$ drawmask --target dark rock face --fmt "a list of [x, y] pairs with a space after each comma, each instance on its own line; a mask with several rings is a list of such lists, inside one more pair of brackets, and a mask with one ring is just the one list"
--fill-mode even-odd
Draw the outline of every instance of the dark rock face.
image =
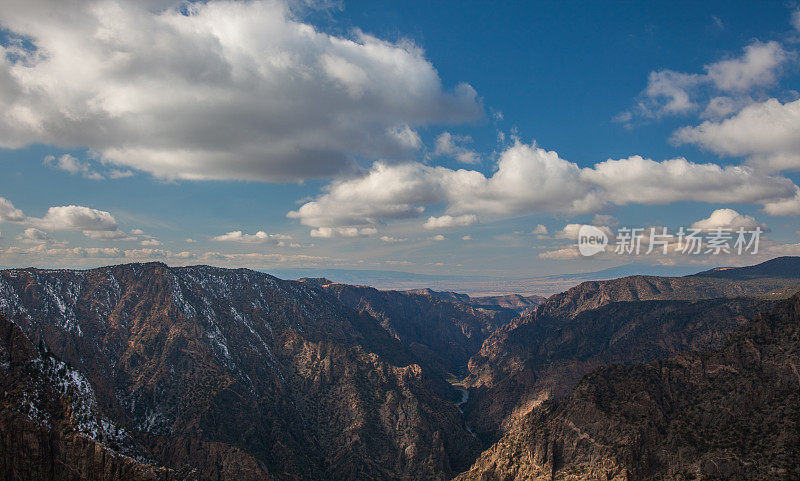
[[503, 480], [602, 479], [629, 480], [685, 479], [741, 479], [753, 480], [800, 479], [800, 464], [797, 459], [800, 443], [800, 301], [799, 294], [782, 303], [770, 314], [761, 315], [735, 332], [720, 349], [680, 355], [672, 359], [629, 366], [615, 365], [600, 369], [585, 378], [569, 396], [558, 402], [548, 403], [523, 417], [503, 438], [483, 454], [470, 471], [457, 479]]
[[772, 259], [757, 265], [734, 268], [717, 268], [696, 274], [696, 277], [742, 280], [761, 279], [796, 279], [800, 278], [800, 257], [788, 256]]
[[[409, 347], [420, 360], [432, 369], [444, 374], [451, 373], [464, 375], [468, 361], [480, 348], [484, 340], [497, 328], [517, 317], [518, 313], [511, 309], [497, 307], [490, 309], [471, 306], [469, 296], [424, 290], [402, 292], [398, 291], [381, 291], [367, 287], [331, 283], [323, 286], [325, 290], [345, 305], [363, 314], [378, 320], [383, 328], [393, 337]], [[442, 294], [453, 294], [443, 298]]]
[[0, 410], [0, 478], [12, 480], [35, 480], [48, 481], [98, 479], [113, 481], [166, 481], [195, 479], [192, 472], [178, 472], [149, 464], [140, 449], [124, 430], [99, 414], [90, 384], [77, 372], [45, 352], [36, 349], [20, 328], [0, 314], [0, 388], [3, 394]]
[[568, 394], [583, 376], [600, 367], [614, 363], [629, 364], [670, 357], [685, 351], [718, 348], [731, 332], [759, 312], [771, 306], [771, 301], [743, 298], [694, 301], [649, 301], [612, 303], [596, 309], [584, 311], [571, 318], [554, 318], [542, 315], [497, 334], [486, 341], [480, 352], [471, 359], [469, 382], [473, 389], [467, 408], [469, 424], [489, 441], [507, 419], [533, 409], [546, 400], [563, 397]]
[[696, 276], [676, 277], [635, 276], [611, 280], [585, 282], [562, 293], [552, 296], [536, 310], [536, 314], [554, 317], [571, 317], [583, 311], [597, 308], [613, 302], [660, 300], [695, 300], [721, 298], [750, 297], [786, 298], [792, 295], [800, 282], [799, 276], [771, 277], [757, 276], [744, 280]]
[[[470, 359], [468, 383], [472, 388], [469, 402], [466, 407], [468, 422], [486, 441], [494, 441], [502, 434], [504, 424], [517, 415], [530, 411], [547, 399], [558, 398], [568, 394], [581, 378], [596, 368], [613, 363], [634, 363], [666, 358], [688, 350], [712, 349], [720, 346], [730, 332], [756, 313], [769, 308], [774, 299], [785, 298], [800, 287], [800, 271], [796, 271], [784, 261], [779, 261], [780, 269], [767, 268], [756, 271], [743, 280], [700, 276], [670, 277], [634, 276], [614, 280], [585, 282], [540, 304], [531, 314], [512, 321], [498, 329], [485, 341], [479, 353]], [[788, 264], [800, 267], [796, 259]], [[775, 277], [776, 271], [785, 277]]]
[[[800, 452], [800, 296], [779, 302], [800, 285], [793, 259], [751, 268], [719, 270], [682, 278], [633, 277], [583, 284], [543, 302], [521, 318], [518, 314], [541, 300], [514, 297], [475, 299], [453, 293], [380, 291], [317, 279], [283, 281], [262, 273], [206, 267], [171, 268], [159, 263], [125, 265], [82, 271], [19, 269], [0, 271], [0, 473], [3, 479], [65, 480], [409, 480], [482, 479], [646, 480], [677, 479], [800, 479], [795, 453]], [[446, 382], [446, 375], [467, 373], [468, 399]]]
[[35, 343], [41, 342], [59, 358], [69, 362], [91, 384], [98, 412], [123, 428], [154, 462], [176, 469], [195, 469], [200, 479], [444, 479], [467, 467], [478, 452], [478, 443], [466, 430], [457, 407], [449, 400], [457, 396], [441, 378], [424, 373], [411, 349], [391, 335], [372, 317], [350, 309], [315, 285], [285, 281], [248, 270], [227, 270], [208, 267], [170, 268], [156, 263], [127, 265], [83, 271], [8, 270], [0, 273], [0, 309]]

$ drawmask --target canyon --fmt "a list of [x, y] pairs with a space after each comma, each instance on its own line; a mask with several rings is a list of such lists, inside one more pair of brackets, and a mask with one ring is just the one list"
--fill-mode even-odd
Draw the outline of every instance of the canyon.
[[385, 291], [313, 278], [282, 280], [262, 272], [205, 266], [171, 267], [161, 263], [129, 264], [86, 270], [7, 269], [0, 272], [0, 370], [4, 391], [0, 429], [0, 473], [6, 479], [69, 480], [240, 480], [563, 479], [701, 479], [713, 477], [768, 479], [796, 474], [797, 415], [798, 296], [800, 289], [800, 258], [780, 258], [749, 268], [719, 269], [683, 277], [636, 276], [604, 281], [588, 281], [546, 299], [535, 296], [477, 297], [429, 290]]

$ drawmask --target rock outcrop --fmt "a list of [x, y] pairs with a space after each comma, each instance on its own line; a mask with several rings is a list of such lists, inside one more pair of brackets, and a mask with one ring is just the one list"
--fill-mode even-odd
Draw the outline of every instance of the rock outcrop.
[[800, 419], [800, 294], [777, 306], [772, 313], [761, 315], [734, 332], [729, 340], [719, 349], [698, 353], [683, 354], [671, 359], [630, 366], [614, 365], [597, 370], [583, 379], [574, 391], [563, 400], [547, 403], [526, 415], [496, 443], [482, 455], [471, 469], [456, 479], [463, 480], [576, 480], [580, 479], [647, 480], [719, 479], [742, 480], [799, 479]]
[[42, 349], [37, 349], [20, 328], [0, 314], [0, 388], [3, 393], [0, 409], [0, 478], [12, 480], [53, 481], [78, 480], [137, 481], [188, 481], [195, 478], [191, 471], [166, 469], [149, 463], [141, 450], [124, 430], [99, 414], [90, 384], [81, 374]]
[[40, 343], [79, 372], [92, 388], [98, 413], [123, 428], [154, 463], [176, 470], [195, 470], [200, 479], [321, 479], [444, 479], [468, 467], [479, 451], [479, 443], [467, 431], [455, 402], [459, 394], [438, 375], [422, 368], [412, 348], [392, 335], [371, 315], [351, 309], [316, 285], [282, 280], [258, 272], [207, 267], [170, 268], [159, 263], [125, 265], [84, 271], [23, 269], [0, 271], [0, 309], [35, 343]]
[[613, 363], [629, 364], [670, 357], [685, 351], [718, 348], [730, 332], [757, 313], [770, 308], [775, 301], [789, 296], [800, 288], [800, 257], [777, 259], [752, 267], [717, 270], [685, 277], [634, 276], [611, 280], [586, 282], [551, 297], [536, 307], [532, 313], [514, 320], [495, 330], [484, 342], [479, 352], [470, 359], [467, 385], [471, 387], [469, 401], [465, 406], [468, 422], [485, 442], [493, 442], [501, 436], [505, 425], [549, 399], [556, 399], [568, 394], [579, 380], [594, 369]]

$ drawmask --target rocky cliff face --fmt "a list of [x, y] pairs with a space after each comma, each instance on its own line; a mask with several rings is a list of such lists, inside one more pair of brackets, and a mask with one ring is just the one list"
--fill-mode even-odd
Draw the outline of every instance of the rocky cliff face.
[[736, 479], [763, 480], [800, 478], [800, 466], [796, 455], [800, 447], [800, 373], [800, 299], [800, 294], [779, 305], [771, 314], [761, 315], [735, 332], [721, 349], [680, 355], [672, 359], [625, 367], [616, 365], [600, 369], [585, 377], [570, 396], [529, 413], [498, 442], [482, 454], [470, 471], [459, 476], [459, 480], [530, 480], [605, 479], [624, 480], [687, 479]]
[[[783, 260], [781, 266], [676, 278], [635, 277], [584, 284], [544, 302], [530, 314], [517, 319], [513, 305], [477, 307], [474, 300], [430, 292], [387, 292], [312, 279], [286, 282], [258, 272], [207, 267], [170, 268], [159, 263], [122, 265], [85, 271], [18, 269], [0, 271], [0, 473], [5, 479], [67, 480], [401, 480], [488, 479], [794, 479], [800, 475], [792, 454], [798, 452], [798, 323], [799, 297], [778, 306], [772, 315], [756, 316], [798, 285], [800, 279]], [[469, 358], [469, 398], [462, 398], [444, 376], [462, 372]]]
[[624, 302], [658, 300], [693, 300], [742, 297], [762, 297], [776, 299], [785, 298], [793, 294], [800, 281], [797, 277], [756, 277], [741, 280], [700, 276], [672, 277], [632, 276], [613, 280], [585, 282], [562, 293], [552, 296], [536, 310], [537, 314], [563, 318], [574, 316], [581, 312], [598, 308], [613, 302]]
[[48, 481], [99, 479], [114, 481], [171, 481], [195, 479], [195, 473], [176, 471], [153, 465], [146, 457], [143, 450], [125, 430], [99, 413], [91, 385], [80, 373], [41, 349], [36, 349], [21, 329], [0, 314], [0, 388], [3, 394], [0, 404], [0, 478]]
[[713, 278], [735, 280], [772, 279], [800, 279], [800, 257], [792, 256], [785, 256], [772, 259], [756, 265], [741, 267], [724, 267], [716, 268], [696, 274], [693, 277]]
[[59, 358], [69, 362], [91, 384], [99, 413], [123, 427], [152, 460], [173, 469], [195, 469], [200, 479], [433, 479], [443, 479], [467, 467], [478, 451], [478, 442], [468, 433], [453, 401], [457, 394], [440, 378], [422, 370], [408, 346], [389, 334], [373, 317], [350, 309], [315, 285], [279, 280], [268, 275], [245, 270], [227, 270], [208, 267], [169, 268], [161, 264], [134, 264], [83, 271], [8, 270], [0, 273], [0, 309], [35, 343], [41, 342]]
[[444, 374], [452, 373], [461, 376], [465, 373], [468, 360], [479, 350], [484, 340], [500, 326], [514, 319], [519, 315], [517, 311], [494, 304], [491, 308], [474, 306], [469, 296], [437, 292], [426, 289], [414, 291], [381, 291], [368, 287], [331, 283], [326, 283], [321, 286], [342, 303], [358, 312], [378, 320], [383, 328], [393, 337], [409, 347], [418, 358], [429, 367]]
[[738, 298], [695, 301], [655, 301], [611, 303], [597, 309], [584, 311], [571, 318], [554, 318], [543, 315], [489, 338], [479, 353], [471, 359], [469, 381], [472, 395], [466, 407], [470, 424], [487, 440], [492, 440], [503, 425], [535, 408], [546, 400], [559, 398], [569, 394], [583, 376], [600, 367], [615, 363], [629, 364], [670, 357], [681, 352], [719, 347], [731, 332], [759, 312], [770, 307], [771, 301]]
[[731, 331], [778, 299], [787, 297], [800, 288], [800, 258], [780, 258], [757, 266], [724, 270], [722, 278], [708, 273], [683, 277], [659, 277], [635, 276], [605, 281], [585, 282], [540, 304], [531, 314], [512, 321], [492, 333], [469, 363], [468, 385], [472, 387], [469, 403], [465, 406], [469, 423], [486, 442], [496, 440], [508, 423], [547, 400], [567, 395], [581, 378], [596, 368], [613, 363], [633, 363], [666, 358], [688, 350], [699, 350], [719, 347]]

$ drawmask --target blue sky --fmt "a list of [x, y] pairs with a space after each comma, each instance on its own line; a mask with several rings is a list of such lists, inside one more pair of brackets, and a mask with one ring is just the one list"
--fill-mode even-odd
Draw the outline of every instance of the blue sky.
[[[0, 67], [0, 199], [0, 264], [79, 267], [158, 259], [173, 264], [206, 263], [267, 269], [326, 267], [517, 277], [595, 270], [633, 261], [619, 256], [577, 257], [569, 224], [594, 223], [612, 233], [619, 225], [685, 227], [695, 224], [728, 228], [759, 226], [769, 231], [760, 256], [798, 254], [800, 136], [797, 5], [785, 2], [535, 2], [348, 2], [325, 6], [286, 2], [199, 3], [57, 2], [12, 2], [0, 15], [4, 59]], [[669, 256], [644, 258], [649, 263], [751, 263], [754, 258]]]

